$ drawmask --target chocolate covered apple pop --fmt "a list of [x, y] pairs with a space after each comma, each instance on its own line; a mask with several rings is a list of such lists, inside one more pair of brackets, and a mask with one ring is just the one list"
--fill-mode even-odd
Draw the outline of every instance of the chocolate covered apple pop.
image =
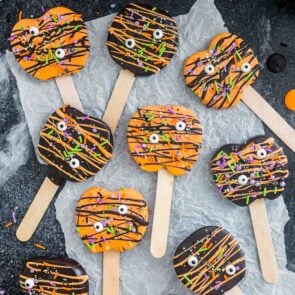
[[77, 73], [85, 66], [89, 55], [89, 43], [87, 27], [82, 18], [81, 15], [65, 7], [58, 7], [50, 9], [38, 18], [32, 19], [20, 19], [14, 26], [9, 39], [12, 51], [22, 69], [35, 78], [42, 80], [58, 79], [56, 81], [65, 104], [69, 104], [83, 111], [73, 83], [69, 75]]
[[159, 72], [170, 63], [177, 50], [178, 40], [178, 31], [175, 20], [168, 14], [159, 8], [137, 3], [131, 3], [124, 7], [113, 20], [109, 30], [107, 45], [111, 56], [122, 68], [116, 84], [107, 107], [103, 120], [108, 122], [113, 132], [114, 131], [120, 118], [122, 113], [136, 76], [148, 76]]
[[201, 295], [211, 295], [232, 294], [243, 294], [236, 285], [245, 277], [246, 267], [244, 253], [236, 239], [227, 231], [221, 227], [211, 226], [206, 226], [196, 231], [192, 234], [179, 245], [174, 255], [173, 262], [178, 279], [188, 288], [194, 293]]
[[113, 139], [110, 129], [106, 123], [101, 120], [85, 114], [74, 108], [69, 106], [65, 106], [56, 110], [46, 121], [40, 133], [40, 139], [38, 147], [38, 154], [50, 167], [48, 175], [42, 185], [33, 202], [27, 212], [17, 231], [17, 237], [22, 241], [26, 241], [31, 237], [43, 216], [58, 188], [64, 180], [79, 182], [84, 181], [97, 174], [112, 157]]
[[158, 172], [158, 180], [152, 233], [151, 250], [152, 254], [156, 257], [161, 257], [165, 254], [169, 227], [169, 219], [174, 176], [178, 176], [183, 175], [190, 171], [197, 160], [200, 152], [202, 140], [202, 129], [199, 120], [194, 112], [182, 106], [172, 105], [170, 106], [146, 106], [138, 109], [131, 118], [128, 125], [128, 143], [131, 154], [137, 164], [144, 170], [148, 172]]
[[221, 33], [212, 39], [208, 49], [203, 51], [197, 52], [190, 56], [186, 61], [184, 65], [184, 69], [185, 83], [200, 99], [202, 103], [208, 107], [223, 109], [233, 107], [242, 99], [245, 104], [278, 136], [295, 152], [295, 131], [250, 85], [254, 83], [259, 74], [259, 62], [254, 52], [241, 37], [231, 33]]
[[272, 200], [281, 195], [285, 188], [287, 178], [289, 174], [287, 167], [288, 160], [281, 147], [277, 144], [273, 138], [264, 136], [252, 138], [243, 145], [236, 144], [232, 144], [222, 147], [215, 155], [211, 161], [211, 167], [215, 182], [220, 192], [224, 197], [241, 206], [249, 206], [260, 262], [263, 278], [269, 282], [273, 282], [278, 278], [275, 254], [268, 222], [264, 199], [268, 199]]
[[76, 211], [76, 228], [83, 242], [92, 253], [104, 253], [103, 280], [103, 294], [119, 294], [119, 271], [120, 253], [132, 249], [140, 242], [147, 230], [149, 214], [147, 204], [143, 196], [137, 191], [130, 188], [126, 188], [113, 192], [100, 187], [93, 187], [84, 192], [77, 204]]
[[74, 295], [88, 295], [89, 289], [88, 276], [82, 266], [74, 260], [69, 258], [60, 258], [56, 259], [46, 258], [34, 258], [27, 261], [25, 267], [21, 273], [19, 281], [21, 291], [25, 294], [34, 294], [39, 295], [43, 294], [54, 295], [63, 294]]

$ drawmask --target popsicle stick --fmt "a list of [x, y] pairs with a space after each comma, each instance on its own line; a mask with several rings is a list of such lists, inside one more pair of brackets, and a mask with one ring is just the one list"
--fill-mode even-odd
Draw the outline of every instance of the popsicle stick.
[[174, 176], [169, 173], [166, 169], [162, 169], [158, 171], [157, 189], [156, 194], [155, 205], [153, 223], [151, 241], [151, 245], [150, 249], [153, 256], [157, 258], [160, 258], [165, 255], [167, 246], [167, 242], [169, 229], [169, 225], [171, 205], [173, 189]]
[[247, 87], [243, 94], [242, 99], [245, 104], [274, 132], [294, 153], [295, 151], [295, 131], [272, 107], [262, 98], [260, 94], [256, 92], [254, 88], [250, 86], [251, 87]]
[[278, 278], [278, 274], [276, 258], [271, 233], [269, 226], [266, 208], [264, 199], [259, 199], [249, 205], [250, 213], [252, 221], [253, 228], [256, 241], [258, 253], [262, 275], [265, 281], [270, 283], [274, 283]]
[[103, 253], [103, 295], [119, 295], [119, 279], [120, 259], [120, 251], [110, 250]]
[[244, 295], [244, 294], [241, 289], [237, 286], [235, 286], [230, 290], [225, 292], [226, 295]]
[[135, 78], [134, 74], [128, 70], [121, 70], [119, 76], [115, 85], [104, 114], [102, 120], [108, 124], [113, 134], [118, 124], [122, 114], [133, 85]]
[[17, 230], [16, 235], [19, 240], [23, 242], [28, 241], [32, 236], [49, 206], [57, 191], [59, 187], [52, 182], [47, 176], [41, 186], [29, 208], [26, 213]]
[[83, 112], [83, 108], [80, 100], [75, 86], [72, 79], [71, 75], [65, 75], [59, 77], [55, 79], [62, 98], [65, 105], [69, 105]]

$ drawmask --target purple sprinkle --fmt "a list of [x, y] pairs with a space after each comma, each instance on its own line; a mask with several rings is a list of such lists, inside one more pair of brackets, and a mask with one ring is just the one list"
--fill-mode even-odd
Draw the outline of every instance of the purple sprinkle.
[[49, 285], [56, 286], [56, 284], [52, 281], [48, 282], [51, 284]]
[[16, 218], [14, 210], [12, 213], [12, 217], [15, 224], [16, 222]]
[[45, 9], [43, 5], [41, 7], [42, 12], [45, 12]]
[[92, 151], [96, 150], [96, 146], [93, 146], [91, 149]]
[[226, 173], [225, 176], [227, 179], [230, 178], [230, 174], [228, 173]]
[[135, 21], [135, 25], [139, 26], [140, 22], [139, 24], [139, 21]]
[[95, 133], [97, 133], [97, 129], [95, 128], [94, 128], [91, 130]]
[[204, 275], [205, 279], [209, 279], [210, 277], [205, 273]]
[[110, 6], [112, 9], [115, 8], [116, 4], [111, 4]]
[[240, 270], [240, 266], [236, 265], [238, 266], [235, 266], [235, 270], [238, 271]]

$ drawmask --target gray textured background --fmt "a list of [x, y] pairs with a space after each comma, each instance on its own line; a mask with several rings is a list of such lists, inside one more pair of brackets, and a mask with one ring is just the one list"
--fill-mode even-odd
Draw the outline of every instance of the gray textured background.
[[[8, 79], [1, 79], [2, 68], [0, 71], [0, 193], [1, 197], [0, 210], [0, 266], [2, 271], [0, 277], [0, 288], [6, 290], [8, 294], [18, 294], [17, 278], [26, 257], [49, 255], [54, 256], [65, 255], [64, 240], [61, 229], [55, 218], [55, 211], [53, 203], [31, 241], [26, 244], [21, 244], [15, 237], [15, 230], [17, 225], [38, 189], [46, 174], [46, 166], [41, 165], [37, 162], [27, 128], [20, 132], [27, 134], [27, 141], [21, 143], [10, 140], [10, 135], [24, 119], [18, 96], [17, 86], [14, 78], [11, 73]], [[278, 1], [239, 1], [217, 0], [214, 2], [222, 15], [226, 25], [230, 30], [244, 37], [255, 51], [263, 65], [270, 54], [274, 52], [281, 52], [287, 57], [288, 63], [285, 72], [280, 74], [273, 74], [264, 67], [255, 87], [286, 119], [295, 128], [295, 115], [284, 107], [283, 98], [286, 91], [295, 87], [295, 73], [294, 60], [295, 43], [294, 39], [295, 11], [292, 1], [288, 4]], [[19, 11], [21, 8], [25, 17], [40, 16], [42, 4], [46, 9], [59, 5], [64, 5], [82, 13], [85, 21], [117, 11], [129, 1], [31, 1], [0, 0], [0, 45], [1, 55], [8, 47], [7, 40], [12, 26], [16, 22]], [[295, 209], [294, 194], [295, 174], [290, 176], [285, 195], [285, 202], [289, 212], [290, 220], [285, 227], [285, 239], [288, 263], [287, 268], [295, 272]], [[175, 15], [187, 13], [194, 0], [174, 1], [163, 1], [142, 1], [151, 4], [155, 4]], [[9, 151], [13, 148], [13, 147], [23, 144], [24, 150], [19, 156], [19, 162], [9, 161], [13, 158]], [[3, 226], [11, 219], [11, 211], [15, 211], [17, 219], [17, 224], [7, 229]], [[285, 150], [289, 157], [291, 171], [295, 171], [295, 156], [285, 146]], [[34, 243], [40, 243], [49, 247], [45, 252], [34, 248]], [[6, 167], [9, 162], [10, 168]], [[271, 134], [267, 129], [266, 133]]]

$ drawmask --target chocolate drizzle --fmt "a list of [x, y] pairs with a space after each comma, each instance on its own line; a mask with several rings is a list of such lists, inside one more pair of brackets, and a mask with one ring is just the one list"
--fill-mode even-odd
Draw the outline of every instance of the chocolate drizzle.
[[[202, 228], [195, 232], [180, 244], [175, 253], [173, 260], [174, 267], [179, 280], [188, 288], [193, 292], [200, 295], [217, 295], [222, 294], [231, 289], [245, 276], [246, 268], [244, 254], [235, 238], [223, 228], [214, 226], [208, 226]], [[194, 263], [192, 265], [192, 257]], [[230, 268], [231, 272], [227, 269]]]
[[211, 161], [211, 168], [215, 182], [220, 192], [228, 199], [241, 206], [247, 206], [259, 198], [274, 199], [281, 195], [285, 188], [287, 178], [289, 174], [287, 166], [288, 160], [281, 147], [275, 142], [274, 138], [263, 136], [251, 139], [243, 145], [233, 144], [224, 146], [217, 152]]
[[88, 295], [89, 289], [88, 277], [85, 271], [81, 265], [73, 259], [65, 258], [54, 259], [44, 258], [34, 258], [27, 261], [25, 267], [20, 275], [20, 279], [19, 282], [21, 291], [25, 294], [29, 294], [40, 295], [44, 294], [53, 295], [66, 295], [64, 294], [73, 295]]
[[111, 131], [107, 124], [100, 120], [90, 116], [86, 115], [78, 110], [69, 106], [65, 106], [56, 110], [47, 120], [40, 133], [40, 139], [38, 147], [38, 153], [42, 159], [56, 170], [58, 175], [66, 180], [81, 182], [97, 174], [112, 157], [113, 143], [113, 139]]
[[76, 228], [81, 238], [90, 251], [95, 253], [102, 252], [112, 249], [122, 252], [131, 249], [137, 245], [141, 240], [146, 231], [148, 224], [148, 209], [147, 204], [142, 195], [138, 192], [132, 189], [126, 188], [120, 190], [116, 192], [111, 192], [99, 187], [93, 187], [84, 192], [76, 207]]
[[[147, 106], [139, 109], [131, 118], [128, 125], [128, 143], [131, 154], [138, 165], [143, 169], [150, 172], [155, 172], [165, 167], [172, 175], [181, 175], [191, 170], [198, 157], [201, 148], [202, 138], [202, 129], [199, 121], [196, 115], [188, 109], [182, 106], [173, 106]], [[158, 142], [151, 140], [153, 134], [158, 138]], [[176, 129], [178, 124], [183, 124], [180, 129]]]
[[[51, 9], [38, 19], [22, 19], [15, 25], [10, 36], [11, 48], [17, 60], [25, 71], [36, 78], [43, 80], [49, 80], [65, 74], [71, 74], [79, 72], [84, 66], [88, 58], [89, 52], [89, 41], [87, 28], [81, 16], [68, 8], [60, 7]], [[58, 50], [62, 50], [64, 55], [58, 54]], [[34, 35], [32, 30], [34, 28], [38, 30]]]
[[114, 19], [109, 30], [107, 45], [111, 56], [115, 61], [125, 69], [129, 70], [138, 76], [145, 76], [157, 73], [163, 68], [169, 64], [177, 49], [178, 39], [178, 32], [175, 20], [164, 11], [157, 8], [141, 4], [136, 4], [132, 3], [123, 8]]
[[[254, 52], [246, 43], [242, 38], [230, 33], [223, 33], [215, 37], [211, 42], [208, 50], [196, 53], [189, 57], [185, 63], [184, 68], [185, 83], [201, 100], [207, 107], [219, 108], [229, 108], [235, 106], [241, 98], [242, 93], [244, 89], [255, 81], [259, 74], [259, 64]], [[211, 74], [208, 71], [208, 66], [212, 66]]]

